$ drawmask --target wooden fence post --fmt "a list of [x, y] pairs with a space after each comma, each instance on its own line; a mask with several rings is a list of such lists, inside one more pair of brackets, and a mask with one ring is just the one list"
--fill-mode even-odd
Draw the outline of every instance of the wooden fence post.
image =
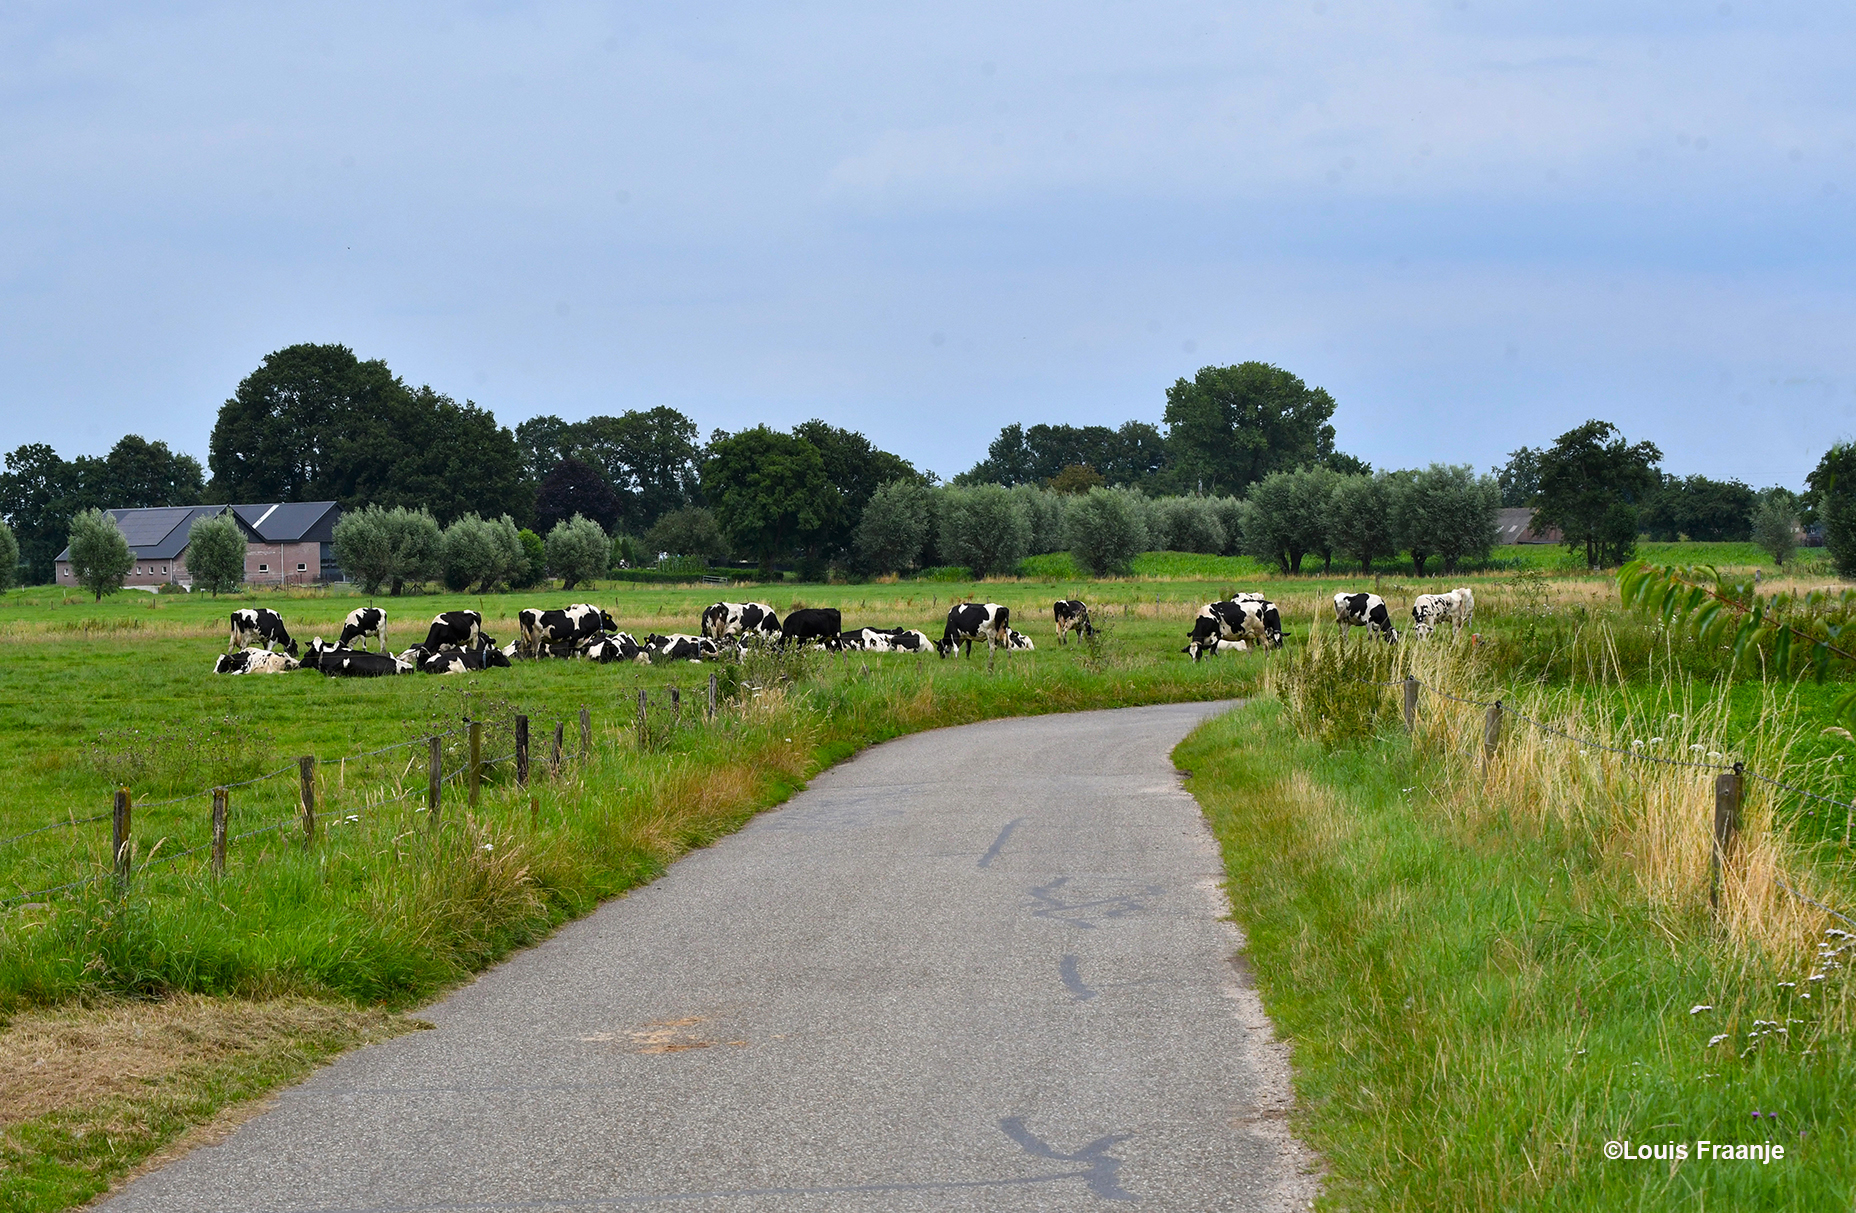
[[1722, 866], [1730, 856], [1737, 833], [1742, 781], [1743, 764], [1736, 762], [1732, 771], [1720, 774], [1716, 780], [1714, 826], [1714, 844], [1711, 860], [1710, 906], [1718, 910]]
[[515, 753], [517, 787], [526, 788], [529, 778], [529, 717], [520, 714], [515, 717]]
[[641, 687], [638, 694], [637, 729], [639, 744], [641, 748], [646, 745], [648, 725], [647, 719], [648, 711], [648, 693], [646, 689]]
[[132, 828], [132, 798], [128, 788], [121, 788], [115, 793], [112, 817], [112, 846], [113, 868], [120, 888], [127, 890], [131, 872]]
[[469, 790], [468, 803], [474, 809], [479, 801], [482, 769], [481, 762], [481, 722], [474, 720], [469, 723], [468, 733], [469, 755], [469, 768], [467, 777]]
[[217, 878], [223, 875], [226, 857], [227, 839], [228, 791], [222, 787], [213, 790], [212, 801], [211, 835], [212, 835], [210, 864], [212, 875]]
[[440, 814], [442, 783], [442, 736], [432, 736], [429, 740], [427, 806], [431, 826], [436, 829]]
[[1487, 711], [1485, 722], [1484, 751], [1485, 765], [1494, 757], [1499, 743], [1502, 713], [1501, 701], [1497, 700]]
[[1415, 730], [1415, 721], [1418, 697], [1418, 683], [1414, 676], [1408, 675], [1404, 682], [1403, 690], [1404, 700], [1404, 716], [1408, 732]]
[[299, 759], [299, 768], [302, 810], [304, 829], [304, 844], [306, 849], [314, 843], [316, 825], [315, 760], [314, 756], [304, 756]]
[[680, 722], [680, 691], [678, 687], [672, 685], [669, 689], [670, 707], [673, 730]]
[[550, 769], [550, 776], [558, 778], [561, 768], [564, 743], [564, 722], [557, 721], [553, 739]]
[[718, 685], [718, 679], [715, 673], [711, 672], [708, 681], [707, 705], [706, 714], [707, 718], [712, 720], [715, 716]]
[[580, 734], [580, 757], [583, 762], [590, 756], [591, 744], [591, 738], [590, 717], [588, 709], [583, 706], [579, 711]]

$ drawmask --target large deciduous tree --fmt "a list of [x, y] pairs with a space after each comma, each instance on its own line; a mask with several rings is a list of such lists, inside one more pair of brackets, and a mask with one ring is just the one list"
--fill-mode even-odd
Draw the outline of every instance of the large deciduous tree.
[[1202, 368], [1192, 380], [1179, 379], [1167, 392], [1165, 420], [1177, 478], [1183, 486], [1209, 493], [1240, 493], [1272, 472], [1325, 462], [1334, 455], [1334, 428], [1330, 423], [1336, 402], [1324, 389], [1308, 387], [1300, 377], [1273, 365], [1254, 361], [1232, 366]]
[[1343, 476], [1334, 485], [1328, 503], [1327, 528], [1334, 548], [1359, 561], [1362, 573], [1370, 573], [1375, 559], [1393, 554], [1398, 546], [1396, 511], [1401, 483], [1382, 473], [1376, 476]]
[[1840, 441], [1829, 449], [1807, 479], [1807, 494], [1814, 501], [1817, 520], [1824, 530], [1824, 545], [1837, 572], [1844, 577], [1856, 576], [1856, 444]]
[[69, 533], [69, 557], [75, 581], [93, 593], [98, 602], [105, 594], [118, 592], [135, 561], [133, 552], [113, 517], [103, 509], [88, 509], [73, 516]]
[[1098, 488], [1071, 499], [1066, 510], [1072, 556], [1079, 570], [1092, 577], [1127, 572], [1134, 557], [1149, 546], [1149, 536], [1145, 521], [1144, 501], [1133, 490]]
[[855, 537], [857, 555], [865, 568], [874, 573], [895, 573], [918, 567], [920, 557], [935, 525], [934, 491], [912, 479], [900, 479], [880, 486], [865, 507]]
[[86, 509], [198, 504], [204, 483], [198, 460], [171, 451], [163, 441], [150, 442], [137, 435], [126, 435], [103, 457], [80, 456], [67, 462], [47, 444], [27, 444], [6, 455], [6, 471], [0, 474], [0, 515], [15, 529], [32, 581], [42, 582], [54, 579], [56, 554], [66, 545], [72, 517]]
[[572, 590], [576, 585], [595, 580], [607, 571], [611, 557], [611, 545], [605, 533], [596, 522], [581, 515], [576, 515], [570, 519], [559, 522], [551, 529], [545, 541], [547, 560], [550, 571], [563, 580], [563, 590]]
[[1584, 549], [1589, 566], [1616, 565], [1629, 559], [1635, 547], [1641, 501], [1657, 486], [1656, 466], [1662, 458], [1660, 450], [1648, 440], [1628, 445], [1618, 428], [1609, 422], [1591, 420], [1557, 438], [1553, 446], [1542, 455], [1535, 526], [1561, 528], [1568, 550]]
[[763, 575], [771, 575], [774, 559], [788, 556], [808, 542], [828, 523], [835, 496], [820, 453], [809, 441], [762, 426], [713, 440], [702, 469], [701, 489], [736, 548], [758, 556]]
[[969, 487], [943, 489], [941, 500], [939, 548], [943, 558], [970, 568], [975, 578], [1011, 570], [1029, 549], [1034, 523], [1024, 502], [999, 484]]
[[1653, 540], [1672, 541], [1684, 536], [1694, 541], [1745, 541], [1751, 537], [1751, 517], [1758, 500], [1753, 489], [1738, 479], [1719, 481], [1695, 473], [1686, 477], [1662, 476], [1658, 487], [1648, 493], [1640, 513], [1640, 524]]
[[828, 500], [825, 521], [807, 545], [807, 565], [815, 572], [825, 559], [843, 559], [851, 553], [864, 510], [880, 485], [905, 479], [926, 485], [927, 481], [909, 461], [875, 446], [865, 435], [814, 419], [795, 427], [793, 434], [817, 449], [832, 491]]
[[594, 521], [605, 531], [614, 531], [625, 511], [623, 503], [599, 470], [576, 458], [563, 458], [542, 481], [536, 500], [537, 523], [543, 530], [551, 530], [557, 523], [568, 520], [577, 514]]
[[215, 515], [199, 517], [191, 524], [186, 552], [186, 565], [194, 588], [207, 590], [215, 596], [238, 587], [244, 581], [248, 544], [247, 536], [231, 510]]

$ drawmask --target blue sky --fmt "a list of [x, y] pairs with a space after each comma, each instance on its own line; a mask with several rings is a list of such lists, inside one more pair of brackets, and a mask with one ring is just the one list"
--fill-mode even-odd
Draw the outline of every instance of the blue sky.
[[1341, 448], [1387, 468], [1441, 460], [1485, 467], [1595, 415], [1662, 446], [1668, 470], [1798, 485], [1829, 442], [1856, 431], [1856, 9], [1820, 3], [1383, 3], [853, 5], [382, 4], [322, 7], [15, 3], [0, 18], [0, 446], [46, 440], [66, 454], [99, 453], [130, 430], [203, 456], [217, 407], [268, 351], [299, 341], [335, 341], [514, 422], [672, 404], [708, 430], [825, 417], [947, 476], [971, 466], [1003, 423], [1159, 421], [1167, 385], [1203, 365], [1265, 359], [1333, 392]]

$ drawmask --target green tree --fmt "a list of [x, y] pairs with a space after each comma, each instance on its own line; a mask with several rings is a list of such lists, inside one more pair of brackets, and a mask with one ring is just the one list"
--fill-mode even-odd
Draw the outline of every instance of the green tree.
[[407, 583], [417, 584], [441, 575], [442, 534], [435, 517], [424, 511], [372, 506], [345, 513], [334, 529], [332, 539], [338, 562], [346, 575], [358, 583], [366, 594], [372, 595], [387, 587], [395, 597], [401, 594]]
[[1790, 561], [1795, 553], [1797, 514], [1794, 495], [1782, 489], [1761, 494], [1752, 514], [1751, 525], [1752, 540], [1772, 557], [1775, 564], [1782, 567]]
[[654, 553], [660, 551], [682, 556], [699, 556], [712, 563], [726, 559], [729, 554], [728, 544], [712, 511], [704, 507], [689, 506], [667, 512], [660, 516], [643, 538], [645, 546]]
[[185, 560], [194, 587], [208, 590], [215, 596], [234, 589], [244, 581], [248, 544], [246, 534], [230, 511], [198, 518], [190, 526]]
[[1064, 495], [1083, 495], [1095, 488], [1106, 487], [1108, 483], [1104, 476], [1086, 463], [1074, 463], [1065, 466], [1054, 476], [1049, 479], [1048, 485], [1051, 491]]
[[1830, 448], [1807, 479], [1807, 494], [1815, 502], [1817, 519], [1824, 532], [1824, 545], [1838, 574], [1847, 577], [1856, 576], [1856, 444], [1840, 442]]
[[1442, 486], [1434, 543], [1446, 574], [1454, 573], [1465, 560], [1486, 560], [1498, 537], [1498, 512], [1500, 508], [1501, 492], [1498, 482], [1490, 476], [1476, 476], [1471, 466], [1433, 464], [1415, 477], [1420, 482], [1438, 481]]
[[1657, 487], [1648, 493], [1640, 513], [1641, 528], [1657, 541], [1673, 541], [1682, 536], [1694, 541], [1745, 541], [1751, 537], [1751, 518], [1758, 502], [1756, 492], [1739, 480], [1718, 481], [1699, 474], [1680, 478], [1663, 474]]
[[1125, 489], [1097, 488], [1071, 499], [1065, 512], [1072, 555], [1079, 569], [1092, 577], [1127, 572], [1134, 557], [1148, 548], [1148, 536], [1144, 518], [1144, 503], [1137, 492]]
[[855, 550], [864, 567], [876, 573], [898, 572], [918, 567], [920, 557], [934, 525], [933, 499], [934, 491], [914, 479], [899, 479], [880, 486], [865, 507], [855, 538]]
[[675, 409], [661, 406], [646, 411], [628, 411], [618, 416], [595, 416], [567, 427], [561, 438], [567, 446], [563, 452], [600, 469], [624, 506], [619, 523], [639, 533], [649, 529], [664, 513], [700, 502], [698, 429], [694, 421]]
[[98, 602], [104, 594], [119, 592], [127, 574], [135, 565], [134, 554], [112, 515], [100, 508], [79, 512], [72, 520], [68, 541], [72, 571], [77, 582], [93, 593]]
[[820, 453], [809, 441], [761, 426], [713, 441], [702, 470], [701, 489], [735, 548], [758, 556], [763, 577], [772, 575], [773, 560], [809, 543], [830, 520], [836, 496], [830, 485]]
[[1202, 368], [1192, 381], [1180, 379], [1168, 390], [1165, 417], [1176, 476], [1187, 486], [1208, 493], [1240, 493], [1272, 472], [1325, 461], [1334, 454], [1333, 399], [1324, 389], [1311, 388], [1291, 372], [1254, 360], [1234, 366]]
[[1501, 506], [1507, 508], [1520, 508], [1533, 505], [1539, 489], [1542, 450], [1524, 446], [1509, 453], [1507, 464], [1493, 470], [1501, 496]]
[[1635, 547], [1639, 504], [1657, 485], [1656, 466], [1663, 456], [1655, 445], [1646, 441], [1629, 446], [1613, 424], [1593, 419], [1560, 436], [1542, 458], [1535, 527], [1559, 526], [1569, 551], [1584, 549], [1589, 566], [1614, 565], [1629, 559]]
[[1155, 499], [1152, 504], [1153, 527], [1148, 541], [1156, 550], [1217, 554], [1224, 550], [1227, 540], [1222, 519], [1212, 499], [1198, 496], [1177, 496]]
[[1374, 559], [1393, 554], [1397, 549], [1396, 509], [1399, 483], [1384, 473], [1376, 476], [1342, 476], [1335, 484], [1330, 497], [1327, 524], [1335, 548], [1359, 561], [1362, 573], [1371, 573]]
[[452, 522], [443, 532], [440, 551], [444, 581], [448, 589], [460, 592], [475, 586], [477, 593], [487, 593], [498, 584], [520, 579], [527, 572], [527, 559], [516, 527], [508, 515], [491, 521], [474, 514], [467, 514]]
[[826, 521], [808, 544], [807, 563], [815, 570], [825, 560], [842, 559], [851, 553], [864, 510], [877, 489], [885, 483], [907, 479], [926, 485], [928, 481], [909, 461], [875, 446], [865, 435], [814, 419], [793, 428], [794, 435], [812, 445], [818, 451], [833, 492], [828, 505]]
[[20, 549], [13, 531], [4, 522], [0, 522], [0, 594], [18, 583], [20, 559]]
[[203, 471], [198, 459], [171, 451], [164, 441], [151, 442], [131, 433], [120, 439], [96, 468], [85, 476], [89, 495], [105, 508], [128, 508], [146, 506], [196, 505], [201, 501], [204, 487]]
[[518, 531], [518, 538], [524, 554], [523, 568], [519, 576], [511, 581], [511, 589], [528, 589], [539, 585], [546, 576], [546, 554], [545, 541], [531, 529], [523, 528]]
[[1022, 504], [1031, 523], [1031, 536], [1028, 547], [1028, 554], [1043, 554], [1066, 550], [1068, 546], [1065, 516], [1066, 497], [1060, 493], [1029, 484], [1021, 484], [1010, 490]]
[[545, 542], [548, 565], [552, 573], [563, 580], [563, 590], [572, 590], [578, 584], [592, 581], [606, 572], [611, 556], [608, 538], [596, 522], [576, 514], [572, 519], [557, 523], [550, 531]]
[[1339, 475], [1324, 467], [1272, 472], [1254, 485], [1244, 502], [1241, 518], [1244, 551], [1257, 559], [1275, 563], [1284, 573], [1299, 573], [1306, 555], [1331, 553], [1332, 545], [1327, 528], [1329, 500]]
[[1032, 536], [1032, 521], [1023, 502], [1001, 485], [985, 485], [968, 488], [950, 488], [942, 491], [939, 547], [943, 558], [971, 569], [975, 578], [1011, 570], [1026, 553]]
[[[1169, 450], [1157, 427], [1147, 422], [1129, 421], [1120, 427], [1055, 425], [1007, 425], [989, 447], [987, 459], [954, 479], [957, 485], [999, 484], [1010, 487], [1022, 484], [1052, 485], [1068, 467], [1082, 467], [1103, 478], [1097, 483], [1152, 488], [1169, 467]], [[1083, 484], [1063, 491], [1086, 492], [1093, 484]]]

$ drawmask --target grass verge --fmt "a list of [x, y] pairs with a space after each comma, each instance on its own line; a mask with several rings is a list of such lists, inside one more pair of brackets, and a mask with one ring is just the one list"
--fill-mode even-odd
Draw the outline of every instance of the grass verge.
[[[1234, 909], [1249, 937], [1252, 963], [1266, 1008], [1294, 1049], [1300, 1132], [1330, 1163], [1329, 1207], [1388, 1209], [1847, 1209], [1856, 1195], [1856, 1157], [1847, 1109], [1856, 1105], [1856, 1066], [1843, 1017], [1810, 1011], [1777, 983], [1806, 976], [1800, 957], [1762, 954], [1712, 934], [1694, 909], [1654, 905], [1635, 876], [1586, 831], [1526, 817], [1468, 813], [1460, 801], [1430, 796], [1437, 757], [1391, 733], [1349, 750], [1298, 738], [1280, 704], [1264, 701], [1200, 727], [1174, 753], [1222, 843]], [[1698, 1157], [1700, 1142], [1784, 1145], [1785, 1157], [1771, 1163]], [[1689, 1152], [1683, 1159], [1606, 1160], [1606, 1141]], [[1802, 1039], [1767, 1034], [1762, 1048], [1737, 1049], [1775, 1020]], [[1800, 1032], [1804, 1019], [1829, 1020], [1839, 1030]]]

